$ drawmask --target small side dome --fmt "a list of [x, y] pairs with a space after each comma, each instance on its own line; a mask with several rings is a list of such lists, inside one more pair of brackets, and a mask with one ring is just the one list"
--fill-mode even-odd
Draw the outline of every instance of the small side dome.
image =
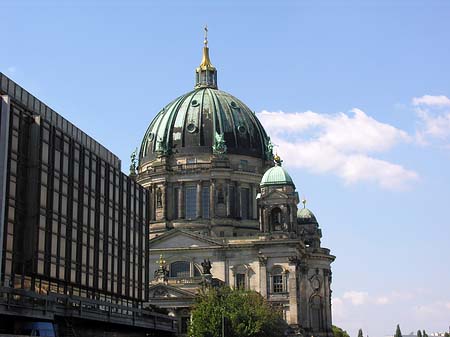
[[292, 179], [288, 173], [281, 165], [282, 161], [278, 155], [274, 156], [275, 166], [268, 169], [264, 174], [261, 181], [260, 185], [261, 187], [273, 185], [292, 185], [295, 189], [295, 185]]
[[297, 210], [297, 223], [300, 224], [318, 224], [317, 220], [315, 216], [312, 212], [312, 211], [307, 208], [306, 207], [306, 200], [304, 199], [302, 200], [303, 206], [303, 208]]

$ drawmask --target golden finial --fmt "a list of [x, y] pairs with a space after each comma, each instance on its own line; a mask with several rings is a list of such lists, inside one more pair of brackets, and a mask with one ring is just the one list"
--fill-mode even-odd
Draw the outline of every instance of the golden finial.
[[205, 33], [204, 42], [203, 52], [201, 64], [200, 63], [199, 69], [204, 70], [215, 70], [215, 69], [211, 62], [209, 57], [208, 38], [208, 31], [207, 24], [204, 28]]
[[158, 266], [161, 268], [162, 268], [166, 265], [166, 261], [163, 259], [163, 255], [161, 253], [159, 260], [155, 262], [160, 265]]
[[205, 47], [209, 46], [208, 45], [208, 28], [206, 24], [204, 28], [205, 33], [204, 42]]
[[279, 155], [278, 154], [277, 152], [273, 158], [276, 165], [281, 166], [282, 161]]

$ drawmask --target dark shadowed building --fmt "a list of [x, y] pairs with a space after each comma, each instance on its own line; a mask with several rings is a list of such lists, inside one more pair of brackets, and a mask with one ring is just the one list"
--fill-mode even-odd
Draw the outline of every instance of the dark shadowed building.
[[87, 306], [102, 306], [98, 303], [110, 303], [118, 306], [107, 309], [126, 315], [134, 310], [140, 310], [148, 299], [149, 266], [148, 217], [148, 191], [120, 171], [120, 160], [104, 147], [5, 76], [0, 73], [1, 116], [0, 123], [0, 257], [1, 264], [0, 277], [2, 289], [21, 289], [43, 296], [58, 295], [95, 301]]

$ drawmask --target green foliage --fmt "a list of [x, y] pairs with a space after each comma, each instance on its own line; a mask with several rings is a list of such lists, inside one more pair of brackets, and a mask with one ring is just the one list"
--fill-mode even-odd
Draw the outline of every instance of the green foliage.
[[444, 337], [450, 337], [450, 334], [447, 332], [445, 332], [444, 335]]
[[401, 332], [400, 327], [401, 326], [397, 325], [396, 330], [394, 337], [402, 337], [402, 333]]
[[332, 328], [333, 333], [334, 337], [350, 337], [348, 333], [344, 330], [338, 327], [333, 325]]
[[420, 330], [418, 330], [417, 333], [417, 337], [422, 337], [422, 334]]
[[194, 337], [222, 337], [222, 322], [225, 322], [225, 337], [274, 337], [283, 336], [285, 331], [288, 327], [282, 318], [281, 313], [271, 307], [261, 295], [253, 291], [237, 290], [225, 287], [217, 289], [212, 288], [204, 291], [198, 296], [197, 301], [192, 310], [192, 319], [189, 329], [189, 336]]
[[358, 333], [358, 337], [364, 337], [363, 334], [363, 333], [362, 329], [359, 329]]

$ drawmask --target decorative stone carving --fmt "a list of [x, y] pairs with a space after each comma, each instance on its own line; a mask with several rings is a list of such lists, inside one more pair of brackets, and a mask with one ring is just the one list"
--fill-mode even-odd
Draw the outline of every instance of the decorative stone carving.
[[209, 259], [208, 260], [204, 259], [204, 260], [201, 264], [201, 265], [203, 269], [202, 273], [204, 274], [208, 274], [208, 275], [212, 273], [210, 271], [212, 267], [211, 264], [211, 263]]
[[214, 143], [212, 147], [213, 151], [213, 154], [218, 155], [222, 155], [226, 153], [227, 151], [227, 147], [225, 143], [224, 136], [225, 135], [221, 134], [216, 133], [215, 136]]
[[258, 259], [260, 263], [260, 264], [266, 266], [267, 264], [268, 258], [265, 256], [261, 254], [258, 255]]

